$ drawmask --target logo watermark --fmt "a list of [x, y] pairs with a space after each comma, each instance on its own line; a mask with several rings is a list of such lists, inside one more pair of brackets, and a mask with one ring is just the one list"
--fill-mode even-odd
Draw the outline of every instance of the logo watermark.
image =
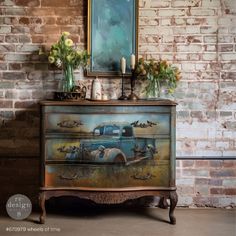
[[25, 219], [31, 214], [32, 208], [32, 204], [30, 200], [27, 196], [21, 194], [18, 194], [11, 196], [8, 200], [6, 204], [6, 209], [9, 216], [13, 219], [17, 220], [21, 220]]
[[14, 227], [15, 226], [10, 226], [5, 228], [6, 232], [61, 232], [61, 228], [55, 227], [28, 227], [22, 226], [18, 227], [20, 226]]

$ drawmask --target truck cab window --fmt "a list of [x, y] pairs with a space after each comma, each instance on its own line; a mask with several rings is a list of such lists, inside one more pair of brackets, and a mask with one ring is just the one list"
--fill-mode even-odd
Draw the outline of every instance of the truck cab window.
[[127, 127], [123, 127], [122, 134], [123, 137], [132, 137], [133, 135], [132, 127], [126, 126]]
[[114, 125], [109, 125], [105, 126], [104, 136], [105, 135], [118, 136], [120, 131], [120, 128], [118, 126]]
[[94, 132], [93, 132], [95, 136], [98, 136], [103, 135], [104, 131], [104, 126], [100, 127], [98, 127], [94, 129]]

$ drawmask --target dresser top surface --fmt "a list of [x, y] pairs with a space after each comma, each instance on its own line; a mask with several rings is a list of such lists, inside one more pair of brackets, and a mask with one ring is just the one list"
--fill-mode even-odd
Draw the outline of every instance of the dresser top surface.
[[166, 99], [160, 99], [158, 100], [140, 100], [132, 101], [128, 100], [122, 101], [118, 100], [94, 101], [89, 100], [71, 101], [60, 101], [50, 100], [40, 101], [40, 105], [49, 106], [94, 106], [140, 106], [173, 106], [177, 105], [177, 103], [173, 101]]

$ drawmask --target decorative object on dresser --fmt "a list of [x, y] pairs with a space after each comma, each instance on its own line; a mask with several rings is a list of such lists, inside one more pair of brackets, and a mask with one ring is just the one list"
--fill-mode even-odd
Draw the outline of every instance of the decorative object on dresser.
[[180, 72], [178, 68], [169, 63], [165, 60], [161, 60], [157, 62], [153, 60], [146, 61], [145, 62], [143, 58], [140, 58], [137, 65], [135, 69], [135, 72], [136, 76], [142, 79], [147, 80], [147, 85], [145, 89], [147, 97], [152, 98], [159, 98], [161, 95], [162, 90], [166, 90], [163, 92], [167, 94], [172, 94], [176, 88], [177, 84], [180, 79]]
[[175, 141], [176, 103], [169, 100], [149, 101], [145, 100], [129, 101], [112, 101], [100, 102], [81, 101], [75, 102], [44, 101], [40, 102], [41, 118], [41, 171], [40, 204], [41, 209], [40, 222], [44, 224], [46, 215], [45, 202], [48, 198], [69, 195], [89, 199], [97, 203], [121, 203], [127, 200], [148, 196], [160, 196], [164, 208], [167, 199], [170, 199], [169, 219], [171, 223], [175, 224], [174, 210], [177, 203], [177, 198], [175, 182]]
[[130, 65], [131, 71], [131, 76], [130, 80], [131, 84], [131, 93], [128, 97], [129, 100], [137, 100], [140, 98], [134, 93], [135, 85], [136, 78], [135, 69], [135, 60], [136, 62], [135, 56], [133, 53], [131, 56], [131, 67]]
[[102, 87], [100, 82], [97, 76], [96, 79], [93, 80], [92, 84], [91, 99], [94, 100], [102, 100]]
[[124, 77], [126, 70], [126, 60], [123, 56], [120, 61], [120, 66], [122, 77], [122, 82], [121, 80], [122, 85], [121, 92], [121, 96], [117, 99], [122, 100], [126, 100], [129, 98], [125, 95], [124, 86]]
[[[74, 70], [78, 68], [84, 69], [87, 67], [89, 56], [86, 50], [80, 50], [69, 37], [70, 37], [70, 32], [63, 32], [60, 37], [58, 42], [52, 45], [48, 55], [48, 59], [49, 63], [54, 65], [63, 71], [63, 77], [59, 84], [59, 91], [55, 92], [55, 99], [62, 100], [77, 100], [84, 99], [86, 95], [86, 91], [82, 87], [81, 89], [76, 86], [74, 76]], [[47, 53], [42, 53], [45, 54]]]
[[55, 100], [64, 101], [73, 101], [84, 100], [86, 97], [87, 88], [83, 84], [79, 84], [79, 85], [74, 86], [73, 91], [69, 92], [55, 92], [54, 94], [54, 98]]

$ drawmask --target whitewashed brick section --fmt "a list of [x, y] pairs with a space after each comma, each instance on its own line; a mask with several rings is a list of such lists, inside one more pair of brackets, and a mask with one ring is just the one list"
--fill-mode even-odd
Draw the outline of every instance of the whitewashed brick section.
[[206, 16], [204, 17], [212, 16], [216, 15], [217, 11], [216, 9], [211, 9], [201, 8], [197, 8], [199, 9], [192, 8], [190, 11], [190, 15], [193, 16]]
[[139, 16], [142, 17], [156, 17], [157, 15], [157, 10], [146, 9], [142, 9], [142, 11], [140, 11]]
[[161, 0], [163, 1], [155, 0], [149, 0], [149, 1], [148, 0], [146, 1], [151, 3], [149, 3], [150, 7], [157, 8], [169, 7], [170, 5], [170, 0]]
[[175, 7], [199, 7], [201, 3], [201, 0], [174, 0], [176, 1], [172, 1], [172, 5], [170, 6]]
[[159, 12], [158, 16], [161, 17], [165, 17], [169, 16], [167, 17], [180, 16], [185, 16], [186, 12], [185, 9], [159, 9]]
[[202, 3], [202, 7], [211, 8], [220, 8], [221, 6], [221, 1], [219, 0], [203, 0]]
[[[182, 179], [177, 179], [176, 182], [177, 185], [188, 185], [193, 186], [195, 182], [194, 178], [180, 178]], [[231, 184], [231, 182], [228, 183]]]

